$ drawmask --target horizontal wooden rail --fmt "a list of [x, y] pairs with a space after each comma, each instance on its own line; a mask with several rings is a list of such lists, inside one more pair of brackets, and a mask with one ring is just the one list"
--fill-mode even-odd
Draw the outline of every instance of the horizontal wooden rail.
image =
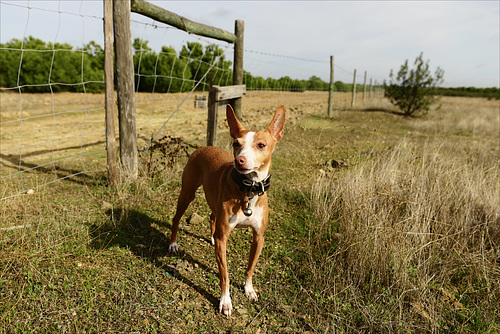
[[131, 11], [148, 17], [160, 22], [173, 26], [186, 32], [202, 36], [216, 39], [232, 43], [236, 42], [237, 38], [236, 35], [225, 30], [202, 24], [195, 22], [169, 11], [143, 0], [131, 0]]
[[238, 98], [246, 95], [246, 85], [242, 85], [226, 86], [222, 87], [218, 86], [213, 86], [211, 83], [209, 87], [208, 106], [207, 133], [207, 146], [216, 146], [217, 129], [218, 109], [219, 105], [224, 101], [226, 103], [233, 99]]
[[236, 85], [232, 86], [222, 86], [224, 87], [217, 86], [213, 86], [213, 87], [216, 91], [216, 95], [215, 100], [216, 102], [233, 99], [237, 98], [241, 98], [241, 97], [246, 95], [246, 85]]

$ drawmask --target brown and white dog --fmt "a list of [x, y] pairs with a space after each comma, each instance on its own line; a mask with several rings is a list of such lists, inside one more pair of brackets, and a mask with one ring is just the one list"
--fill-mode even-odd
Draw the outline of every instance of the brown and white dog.
[[199, 186], [203, 185], [206, 200], [212, 212], [210, 217], [212, 242], [215, 247], [215, 253], [219, 271], [221, 294], [219, 311], [229, 317], [232, 312], [232, 306], [229, 289], [229, 282], [226, 257], [226, 245], [231, 231], [236, 227], [251, 227], [253, 231], [253, 236], [248, 265], [245, 275], [244, 288], [246, 296], [253, 301], [258, 300], [257, 294], [253, 287], [252, 280], [253, 273], [264, 244], [264, 234], [268, 221], [268, 201], [266, 191], [270, 183], [271, 156], [277, 143], [283, 135], [285, 116], [285, 110], [282, 105], [277, 109], [271, 122], [265, 131], [250, 131], [245, 129], [235, 116], [233, 109], [228, 105], [226, 111], [227, 120], [233, 140], [233, 154], [217, 147], [204, 147], [196, 150], [189, 159], [182, 175], [182, 187], [172, 225], [169, 251], [175, 253], [179, 250], [176, 240], [180, 219], [190, 203], [195, 197], [195, 193]]

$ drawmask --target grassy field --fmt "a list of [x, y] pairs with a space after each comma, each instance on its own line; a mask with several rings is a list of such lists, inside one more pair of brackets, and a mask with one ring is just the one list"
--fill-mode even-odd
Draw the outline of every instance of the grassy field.
[[[135, 181], [126, 180], [115, 190], [107, 188], [105, 173], [83, 174], [36, 189], [34, 193], [7, 198], [0, 202], [0, 333], [31, 332], [66, 333], [95, 332], [159, 333], [210, 332], [307, 332], [498, 333], [500, 324], [500, 183], [499, 103], [484, 99], [442, 98], [442, 108], [421, 119], [401, 117], [382, 99], [372, 100], [356, 109], [348, 109], [348, 95], [343, 96], [333, 119], [326, 119], [326, 99], [321, 95], [296, 100], [286, 108], [291, 118], [273, 157], [273, 183], [269, 192], [271, 211], [266, 243], [253, 280], [260, 298], [256, 304], [246, 300], [242, 286], [251, 237], [251, 230], [235, 230], [228, 241], [228, 261], [234, 312], [230, 319], [218, 314], [218, 271], [209, 236], [208, 210], [201, 191], [186, 213], [179, 236], [181, 253], [174, 256], [167, 252], [169, 231], [185, 157], [177, 157], [180, 142], [158, 147], [145, 165], [151, 168]], [[243, 124], [262, 126], [270, 120], [268, 114], [247, 117]], [[247, 102], [247, 110], [260, 109]]]

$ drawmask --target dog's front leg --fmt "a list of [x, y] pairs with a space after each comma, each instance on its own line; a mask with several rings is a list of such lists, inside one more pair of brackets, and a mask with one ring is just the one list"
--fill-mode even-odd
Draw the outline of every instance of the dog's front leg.
[[219, 228], [214, 233], [215, 248], [216, 258], [219, 270], [220, 285], [221, 291], [221, 296], [219, 306], [219, 311], [225, 315], [230, 316], [232, 312], [232, 304], [230, 296], [229, 287], [229, 281], [227, 264], [226, 255], [226, 248], [228, 237], [229, 232], [223, 231]]
[[253, 301], [257, 301], [258, 297], [256, 292], [253, 287], [252, 279], [257, 262], [263, 248], [264, 242], [264, 234], [262, 229], [258, 230], [253, 229], [253, 239], [250, 251], [249, 260], [247, 269], [245, 273], [245, 279], [244, 286], [245, 294], [249, 299]]

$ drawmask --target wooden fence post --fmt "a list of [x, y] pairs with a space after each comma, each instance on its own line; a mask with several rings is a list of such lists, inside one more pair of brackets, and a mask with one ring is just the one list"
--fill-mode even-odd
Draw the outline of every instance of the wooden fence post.
[[218, 111], [218, 106], [219, 104], [216, 97], [217, 93], [217, 89], [213, 86], [212, 81], [212, 77], [210, 77], [209, 91], [208, 102], [208, 107], [207, 130], [207, 146], [216, 146], [217, 127]]
[[328, 117], [331, 118], [333, 117], [333, 102], [334, 82], [334, 56], [330, 56], [330, 82], [329, 93], [328, 112]]
[[119, 129], [120, 155], [122, 170], [125, 176], [137, 177], [138, 169], [137, 134], [136, 127], [135, 95], [134, 88], [134, 73], [132, 49], [131, 24], [130, 21], [131, 12], [130, 1], [113, 0], [115, 51], [117, 85], [117, 89], [119, 120]]
[[356, 86], [356, 69], [354, 69], [353, 85], [352, 96], [351, 107], [354, 107], [355, 103]]
[[[233, 76], [233, 85], [243, 85], [243, 69], [244, 47], [244, 20], [235, 20], [235, 34], [237, 38], [234, 44], [234, 53]], [[231, 100], [231, 104], [235, 113], [235, 115], [240, 121], [242, 116], [242, 112], [241, 107], [242, 101], [241, 97]]]
[[104, 27], [104, 51], [105, 55], [104, 59], [105, 91], [105, 110], [106, 132], [107, 167], [109, 184], [113, 187], [117, 184], [116, 159], [116, 145], [115, 134], [114, 111], [114, 75], [113, 52], [113, 0], [104, 0], [103, 5]]
[[363, 98], [362, 96], [363, 103], [365, 102], [366, 88], [367, 75], [367, 71], [364, 72], [364, 77], [363, 92]]
[[372, 96], [373, 87], [372, 82], [372, 78], [370, 78], [369, 91], [369, 97], [371, 100]]
[[219, 87], [221, 86], [212, 86], [212, 78], [210, 78], [208, 105], [207, 132], [207, 146], [216, 146], [217, 136], [217, 130], [218, 108], [220, 104], [224, 103], [226, 104], [237, 99], [241, 99], [246, 93], [246, 85], [238, 85]]

